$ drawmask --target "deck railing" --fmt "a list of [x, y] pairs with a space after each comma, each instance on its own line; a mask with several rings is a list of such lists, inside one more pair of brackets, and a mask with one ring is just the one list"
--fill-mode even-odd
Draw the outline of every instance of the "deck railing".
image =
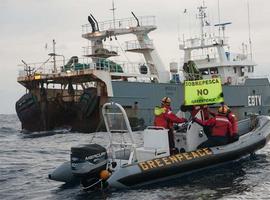
[[51, 74], [68, 73], [73, 71], [86, 70], [90, 69], [107, 71], [111, 73], [117, 73], [114, 75], [128, 75], [132, 76], [141, 75], [139, 70], [140, 66], [145, 65], [145, 63], [134, 62], [120, 61], [113, 61], [109, 59], [99, 58], [95, 57], [89, 58], [84, 58], [72, 57], [68, 62], [63, 65], [63, 60], [56, 60], [56, 64], [54, 68], [54, 61], [49, 61], [45, 63], [39, 62], [41, 63], [28, 63], [27, 66], [23, 65], [19, 65], [20, 67], [24, 67], [24, 69], [19, 69], [18, 77], [22, 77], [26, 76], [30, 74]]
[[126, 50], [142, 49], [154, 49], [153, 40], [151, 40], [146, 43], [140, 44], [138, 40], [133, 40], [131, 41], [127, 41], [125, 42]]
[[194, 38], [188, 39], [182, 42], [181, 46], [180, 44], [181, 49], [188, 48], [200, 48], [202, 45], [207, 46], [215, 45], [220, 44], [227, 45], [228, 43], [228, 37], [220, 37], [212, 36], [214, 37], [210, 37], [204, 38], [203, 42], [202, 44], [202, 39], [198, 37]]
[[[135, 18], [126, 18], [122, 19], [110, 20], [106, 21], [98, 22], [99, 27], [99, 31], [105, 31], [113, 29], [121, 29], [129, 27], [134, 27], [138, 26], [137, 22]], [[142, 17], [138, 17], [140, 27], [141, 26], [153, 26], [156, 24], [155, 20], [155, 16], [140, 16]], [[87, 33], [92, 32], [92, 28], [90, 24], [84, 24], [86, 25], [82, 25], [82, 34], [86, 34]]]
[[[118, 46], [106, 45], [102, 45], [104, 46], [97, 45], [99, 46], [89, 46], [83, 47], [83, 55], [87, 55], [104, 54], [111, 54], [109, 53], [113, 54], [118, 55], [118, 51], [119, 47]], [[95, 49], [95, 52], [93, 52], [93, 49]]]

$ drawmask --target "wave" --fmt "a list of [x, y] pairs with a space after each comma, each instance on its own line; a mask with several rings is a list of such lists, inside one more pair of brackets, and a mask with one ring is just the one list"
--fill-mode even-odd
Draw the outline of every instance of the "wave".
[[61, 129], [55, 129], [50, 131], [46, 131], [32, 132], [26, 132], [28, 131], [23, 132], [23, 137], [26, 138], [33, 138], [42, 137], [51, 136], [57, 134], [65, 134], [70, 133], [71, 129], [72, 128], [61, 128], [63, 129], [59, 128]]
[[18, 129], [10, 127], [8, 127], [2, 126], [4, 127], [0, 127], [0, 134], [3, 133], [16, 133], [20, 132]]

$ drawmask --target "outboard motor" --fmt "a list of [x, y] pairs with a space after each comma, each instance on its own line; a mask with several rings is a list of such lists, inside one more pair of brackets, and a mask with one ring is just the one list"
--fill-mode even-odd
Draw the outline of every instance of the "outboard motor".
[[71, 170], [74, 176], [79, 177], [81, 181], [81, 184], [85, 187], [91, 187], [91, 185], [95, 185], [95, 183], [99, 182], [100, 178], [100, 173], [101, 171], [106, 169], [107, 163], [107, 153], [105, 148], [97, 144], [88, 144], [86, 145], [74, 147], [71, 148]]

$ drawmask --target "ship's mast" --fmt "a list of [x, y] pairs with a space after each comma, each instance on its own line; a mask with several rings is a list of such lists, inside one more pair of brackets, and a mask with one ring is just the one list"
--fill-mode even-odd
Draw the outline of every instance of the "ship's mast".
[[54, 39], [53, 40], [53, 58], [54, 68], [54, 72], [55, 74], [57, 70], [56, 69], [56, 60], [55, 55], [56, 55], [55, 51], [55, 47], [56, 43]]
[[247, 4], [248, 14], [248, 24], [249, 38], [249, 43], [251, 60], [253, 59], [252, 50], [251, 34], [250, 21], [250, 13], [249, 0], [247, 0]]
[[[221, 24], [220, 9], [220, 1], [218, 0], [218, 24]], [[219, 37], [221, 37], [221, 27], [220, 25], [218, 31], [219, 29]]]
[[114, 28], [113, 26], [114, 30], [116, 28], [115, 21], [115, 12], [116, 8], [114, 4], [114, 0], [112, 2], [112, 9], [109, 9], [112, 11], [113, 15], [113, 24]]
[[204, 44], [204, 36], [205, 38], [204, 33], [205, 20], [206, 16], [205, 9], [208, 7], [204, 6], [204, 2], [203, 0], [203, 5], [199, 7], [198, 6], [199, 13], [198, 18], [200, 19], [201, 27], [200, 26], [201, 30], [201, 46], [205, 45]]

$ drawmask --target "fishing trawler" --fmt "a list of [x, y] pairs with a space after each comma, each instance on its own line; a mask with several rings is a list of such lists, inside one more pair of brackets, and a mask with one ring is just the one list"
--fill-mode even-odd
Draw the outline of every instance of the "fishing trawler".
[[[107, 102], [112, 101], [123, 105], [126, 111], [133, 129], [140, 129], [153, 124], [153, 108], [160, 103], [160, 99], [165, 96], [169, 96], [172, 100], [172, 107], [174, 111], [178, 110], [179, 106], [183, 101], [183, 79], [191, 80], [199, 76], [200, 78], [221, 77], [225, 101], [240, 120], [254, 113], [269, 115], [270, 111], [270, 86], [267, 78], [253, 78], [255, 63], [249, 58], [247, 50], [236, 54], [230, 51], [226, 34], [216, 36], [205, 32], [206, 18], [205, 6], [200, 6], [198, 15], [201, 25], [201, 36], [183, 40], [180, 49], [184, 51], [184, 63], [183, 70], [179, 68], [177, 63], [171, 63], [169, 71], [162, 62], [152, 41], [148, 35], [157, 28], [155, 24], [155, 17], [151, 16], [137, 17], [134, 13], [132, 18], [118, 19], [102, 22], [98, 22], [92, 14], [88, 16], [89, 23], [82, 26], [82, 37], [87, 40], [89, 45], [84, 48], [84, 57], [73, 56], [66, 63], [63, 55], [56, 53], [54, 40], [53, 45], [53, 53], [49, 54], [48, 60], [42, 63], [29, 64], [24, 62], [24, 70], [20, 72], [17, 81], [26, 88], [27, 92], [16, 103], [16, 112], [22, 124], [22, 129], [29, 131], [44, 131], [64, 127], [70, 127], [72, 131], [87, 132], [96, 132], [104, 125], [101, 115], [101, 108]], [[118, 40], [122, 36], [135, 35], [137, 40], [127, 41], [124, 49], [126, 53], [136, 53], [144, 56], [144, 62], [122, 62], [117, 60], [121, 47], [107, 45], [107, 41]], [[216, 25], [225, 32], [226, 23]], [[184, 71], [184, 79], [181, 77]]]

